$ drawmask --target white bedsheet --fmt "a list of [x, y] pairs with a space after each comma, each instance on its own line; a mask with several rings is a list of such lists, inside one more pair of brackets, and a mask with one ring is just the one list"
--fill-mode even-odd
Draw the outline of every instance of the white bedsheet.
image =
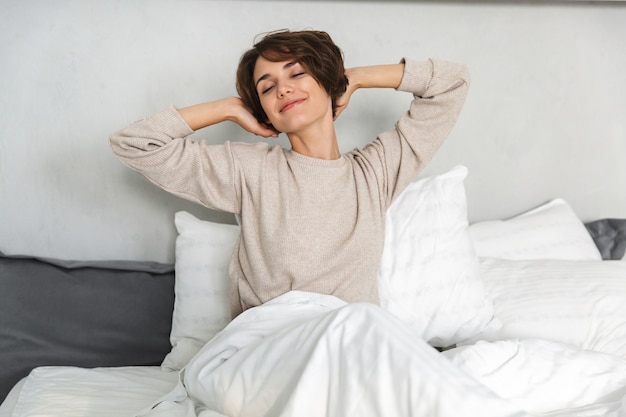
[[89, 369], [74, 367], [41, 367], [35, 369], [16, 386], [0, 409], [0, 417], [40, 417], [47, 416], [70, 417], [97, 417], [101, 416], [114, 417], [130, 416], [140, 411], [174, 388], [178, 380], [178, 372], [165, 372], [159, 367], [126, 367]]

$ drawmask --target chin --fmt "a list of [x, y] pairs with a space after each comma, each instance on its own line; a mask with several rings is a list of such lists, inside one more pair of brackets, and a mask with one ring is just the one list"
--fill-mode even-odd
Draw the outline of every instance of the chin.
[[306, 126], [304, 125], [297, 124], [293, 123], [295, 124], [281, 125], [279, 124], [278, 126], [274, 124], [274, 128], [280, 132], [283, 133], [287, 134], [296, 133], [301, 130]]

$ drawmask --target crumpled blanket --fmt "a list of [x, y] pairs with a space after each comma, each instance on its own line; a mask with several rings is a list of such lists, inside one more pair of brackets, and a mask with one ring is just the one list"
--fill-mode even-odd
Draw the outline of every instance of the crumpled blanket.
[[348, 304], [332, 296], [293, 291], [240, 315], [210, 341], [203, 348], [180, 373], [180, 381], [174, 390], [139, 415], [145, 416], [192, 417], [237, 416], [242, 417], [279, 416], [360, 416], [454, 417], [476, 415], [483, 417], [521, 417], [529, 415], [495, 393], [412, 333], [406, 325], [380, 307], [364, 303]]

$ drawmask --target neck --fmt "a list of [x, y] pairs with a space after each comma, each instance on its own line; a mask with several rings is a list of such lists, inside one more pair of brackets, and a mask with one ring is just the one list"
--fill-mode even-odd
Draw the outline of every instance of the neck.
[[303, 131], [287, 133], [293, 151], [306, 156], [321, 159], [332, 160], [339, 159], [341, 156], [333, 123], [326, 125], [318, 125]]
[[339, 159], [341, 155], [334, 128], [331, 132], [319, 132], [306, 134], [298, 133], [291, 133], [287, 135], [291, 144], [291, 150], [300, 154], [314, 158], [323, 159]]

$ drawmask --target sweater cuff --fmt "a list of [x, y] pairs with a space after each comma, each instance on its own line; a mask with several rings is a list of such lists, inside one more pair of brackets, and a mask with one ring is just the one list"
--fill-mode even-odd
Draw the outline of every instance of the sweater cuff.
[[433, 75], [433, 64], [431, 60], [423, 61], [417, 61], [406, 58], [403, 58], [400, 62], [405, 64], [404, 71], [400, 84], [396, 89], [400, 91], [410, 92], [418, 96], [422, 96], [427, 90]]
[[183, 138], [188, 136], [194, 132], [188, 125], [173, 105], [170, 106], [150, 117], [151, 122], [156, 128], [156, 130], [162, 132], [172, 138]]

